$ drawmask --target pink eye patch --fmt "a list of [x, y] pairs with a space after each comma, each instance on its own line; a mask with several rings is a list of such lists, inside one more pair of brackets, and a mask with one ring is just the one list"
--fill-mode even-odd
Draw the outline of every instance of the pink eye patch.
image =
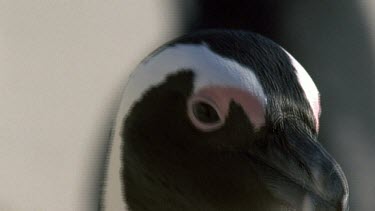
[[[265, 110], [264, 106], [260, 101], [258, 97], [247, 91], [238, 88], [218, 86], [209, 86], [201, 89], [196, 92], [188, 101], [188, 113], [189, 117], [194, 125], [199, 129], [203, 131], [211, 131], [216, 129], [220, 127], [224, 123], [227, 116], [229, 112], [229, 106], [231, 101], [233, 101], [240, 105], [246, 114], [248, 118], [255, 128], [259, 128], [265, 124]], [[210, 107], [207, 112], [211, 113], [216, 112], [219, 119], [215, 122], [207, 122], [201, 121], [202, 118], [197, 117], [194, 106], [199, 103], [206, 104]]]

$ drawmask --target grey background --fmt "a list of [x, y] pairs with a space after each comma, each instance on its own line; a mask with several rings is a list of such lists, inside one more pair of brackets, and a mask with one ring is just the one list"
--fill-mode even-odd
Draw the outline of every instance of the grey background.
[[122, 88], [128, 74], [142, 58], [159, 45], [175, 36], [181, 31], [179, 11], [172, 0], [112, 0], [108, 1], [90, 0], [39, 0], [35, 1], [23, 0], [0, 0], [0, 188], [0, 211], [39, 210], [90, 210], [97, 205], [100, 173], [104, 157], [103, 153], [108, 143], [109, 123], [116, 108]]

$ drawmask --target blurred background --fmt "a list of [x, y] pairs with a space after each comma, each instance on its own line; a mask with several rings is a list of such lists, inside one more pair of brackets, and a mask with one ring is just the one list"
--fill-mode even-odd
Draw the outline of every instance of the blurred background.
[[104, 163], [111, 123], [115, 115], [123, 87], [129, 73], [143, 57], [164, 42], [186, 33], [205, 28], [225, 28], [251, 30], [273, 39], [287, 50], [307, 69], [321, 92], [322, 109], [320, 141], [342, 166], [349, 182], [351, 210], [373, 211], [375, 206], [375, 142], [374, 113], [375, 99], [375, 1], [307, 1], [289, 0], [280, 1], [262, 0], [113, 0], [107, 1], [91, 0], [39, 0], [35, 1], [19, 0], [0, 0], [0, 188], [0, 210], [93, 210], [98, 205]]

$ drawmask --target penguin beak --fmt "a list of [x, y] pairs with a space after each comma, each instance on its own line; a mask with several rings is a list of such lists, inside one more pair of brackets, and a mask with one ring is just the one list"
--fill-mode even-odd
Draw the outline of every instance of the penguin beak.
[[257, 146], [255, 151], [250, 152], [249, 155], [254, 163], [260, 178], [264, 180], [266, 186], [275, 197], [281, 199], [297, 210], [327, 210], [344, 211], [348, 210], [348, 187], [346, 179], [342, 170], [338, 163], [335, 161], [315, 138], [305, 134], [299, 130], [284, 130], [282, 131], [287, 131], [282, 136], [274, 135], [269, 139], [272, 143], [261, 146]]

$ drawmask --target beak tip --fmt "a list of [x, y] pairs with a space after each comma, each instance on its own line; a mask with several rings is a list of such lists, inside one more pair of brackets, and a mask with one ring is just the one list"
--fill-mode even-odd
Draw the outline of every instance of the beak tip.
[[[315, 181], [314, 182], [316, 189], [316, 193], [324, 200], [328, 202], [333, 206], [335, 206], [337, 211], [347, 211], [348, 209], [349, 190], [347, 181], [345, 176], [340, 166], [336, 162], [336, 161], [332, 159], [327, 159], [325, 165], [320, 166], [323, 167], [319, 173], [314, 175], [313, 177]], [[329, 168], [330, 165], [333, 168]]]

